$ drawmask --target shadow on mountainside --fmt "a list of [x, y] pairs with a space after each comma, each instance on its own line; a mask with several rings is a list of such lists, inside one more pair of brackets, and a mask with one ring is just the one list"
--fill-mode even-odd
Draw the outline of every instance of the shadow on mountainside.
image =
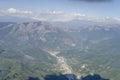
[[106, 79], [101, 77], [100, 75], [96, 74], [92, 75], [88, 75], [84, 77], [81, 78], [81, 80], [109, 80], [111, 79]]
[[29, 79], [27, 80], [41, 80], [39, 78], [35, 77], [29, 77]]
[[67, 74], [63, 75], [61, 74], [59, 75], [45, 75], [47, 76], [43, 79], [48, 80], [108, 80], [110, 79], [105, 79], [100, 76], [101, 75], [96, 74], [92, 75], [88, 75], [84, 77], [79, 78], [81, 79], [77, 79], [77, 77], [73, 74]]
[[[82, 77], [79, 79], [73, 74], [66, 74], [62, 75], [64, 74], [60, 74], [58, 75], [54, 74], [52, 75], [46, 75], [44, 78], [44, 80], [111, 80], [109, 79], [105, 79], [100, 76], [101, 75], [96, 74], [92, 75], [88, 75], [84, 77]], [[29, 77], [29, 79], [27, 80], [41, 80], [39, 78]]]

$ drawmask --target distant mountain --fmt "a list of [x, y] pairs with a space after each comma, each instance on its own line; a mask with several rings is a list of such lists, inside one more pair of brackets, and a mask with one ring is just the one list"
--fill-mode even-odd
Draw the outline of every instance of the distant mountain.
[[[0, 37], [2, 42], [0, 43], [3, 45], [8, 44], [5, 46], [10, 46], [14, 44], [15, 47], [18, 46], [20, 47], [24, 45], [24, 47], [27, 43], [28, 44], [27, 46], [31, 47], [35, 46], [34, 47], [46, 48], [61, 49], [63, 46], [64, 48], [67, 47], [65, 48], [70, 47], [72, 46], [70, 45], [74, 43], [74, 40], [63, 30], [59, 28], [58, 28], [51, 24], [46, 22], [26, 22], [24, 23], [1, 23], [0, 26], [1, 26], [0, 28], [0, 32], [1, 36]], [[8, 24], [6, 25], [3, 24]]]
[[112, 26], [118, 25], [116, 26], [120, 25], [120, 21], [115, 19], [103, 18], [105, 19], [80, 19], [82, 20], [78, 19], [74, 19], [69, 21], [63, 22], [61, 21], [53, 22], [53, 24], [59, 27], [68, 28], [70, 28], [75, 29], [81, 27], [79, 28], [84, 28], [94, 26], [101, 26], [108, 27], [114, 25]]
[[41, 79], [45, 79], [43, 78], [48, 74], [56, 74], [63, 73], [67, 72], [72, 73], [78, 76], [85, 76], [89, 74], [99, 74], [103, 77], [113, 80], [119, 80], [120, 66], [119, 61], [120, 63], [120, 42], [119, 44], [120, 38], [120, 24], [117, 23], [111, 24], [101, 22], [99, 23], [88, 21], [72, 20], [74, 21], [64, 22], [49, 22], [41, 21], [19, 22], [0, 22], [0, 79], [3, 80], [15, 80], [13, 79], [21, 80], [24, 78], [23, 80], [26, 80], [31, 77], [37, 77]]
[[[58, 49], [56, 50], [64, 49], [68, 49], [78, 47], [82, 47], [86, 45], [88, 46], [88, 44], [94, 44], [101, 43], [99, 42], [110, 40], [108, 41], [115, 39], [113, 40], [118, 40], [120, 39], [119, 34], [120, 36], [120, 25], [101, 25], [103, 26], [99, 25], [87, 26], [86, 24], [85, 28], [84, 26], [70, 29], [72, 28], [65, 28], [57, 27], [56, 23], [55, 25], [48, 22], [25, 22], [21, 23], [5, 22], [1, 22], [0, 25], [0, 34], [1, 42], [0, 40], [1, 45], [6, 46], [11, 46], [11, 45], [15, 47], [17, 46], [20, 47], [24, 45], [29, 44], [26, 46], [33, 47], [33, 46], [36, 47], [51, 49]], [[84, 45], [82, 46], [81, 43], [82, 43]]]

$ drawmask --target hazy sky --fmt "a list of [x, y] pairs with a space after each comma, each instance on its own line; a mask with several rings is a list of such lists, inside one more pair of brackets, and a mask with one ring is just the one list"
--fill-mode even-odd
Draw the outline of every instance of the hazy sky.
[[41, 13], [40, 12], [54, 11], [58, 12], [71, 13], [75, 13], [84, 14], [88, 16], [101, 17], [120, 17], [120, 0], [101, 0], [103, 1], [99, 0], [0, 0], [0, 10], [6, 10], [10, 8], [12, 8], [23, 11], [25, 10], [35, 12]]

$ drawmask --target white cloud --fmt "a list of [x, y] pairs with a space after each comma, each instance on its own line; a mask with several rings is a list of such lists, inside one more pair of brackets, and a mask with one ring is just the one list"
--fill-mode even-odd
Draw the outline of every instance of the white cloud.
[[19, 15], [19, 16], [22, 15], [28, 15], [29, 13], [29, 15], [33, 13], [32, 11], [25, 10], [21, 11], [23, 10], [18, 10], [14, 8], [10, 8], [6, 10], [2, 10], [1, 9], [0, 14], [7, 15], [16, 15], [14, 16]]
[[17, 13], [22, 14], [32, 14], [32, 11], [17, 11]]
[[42, 20], [47, 21], [45, 20], [50, 21], [69, 21], [75, 19], [85, 19], [86, 15], [82, 14], [72, 13], [74, 14], [70, 13], [72, 14], [65, 13], [61, 11], [47, 11], [49, 12], [40, 13], [33, 17], [33, 18], [38, 20]]
[[7, 13], [17, 13], [17, 10], [13, 8], [9, 8], [7, 11], [9, 12]]
[[19, 10], [14, 8], [10, 8], [6, 10], [1, 10], [0, 12], [0, 16], [3, 16], [1, 15], [6, 16], [15, 16], [25, 18], [29, 18], [37, 20], [52, 21], [68, 21], [74, 19], [84, 19], [85, 17], [85, 15], [83, 14], [74, 13], [72, 14], [65, 13], [61, 11], [55, 11], [55, 10], [43, 12], [37, 13], [33, 13], [32, 11], [24, 10]]
[[19, 10], [14, 8], [10, 8], [6, 10], [0, 10], [0, 16], [14, 16], [22, 18], [30, 18], [36, 20], [52, 21], [69, 21], [74, 19], [85, 20], [93, 21], [100, 22], [107, 22], [105, 21], [109, 22], [113, 22], [113, 20], [116, 20], [116, 22], [120, 22], [120, 18], [114, 18], [106, 17], [102, 18], [98, 17], [91, 17], [84, 15], [86, 14], [74, 13], [65, 13], [61, 11], [50, 10], [50, 11], [36, 13], [28, 10]]
[[47, 13], [54, 14], [63, 14], [63, 12], [62, 11], [58, 11], [52, 10], [54, 11], [50, 11]]
[[37, 13], [33, 13], [32, 11], [26, 10], [19, 10], [14, 8], [10, 8], [6, 10], [1, 10], [0, 12], [0, 16], [14, 16], [26, 18], [29, 18], [37, 20], [52, 21], [68, 21], [74, 19], [87, 19], [86, 15], [77, 13], [72, 13], [74, 14], [70, 13], [65, 13], [61, 11], [55, 11], [55, 10], [43, 12]]
[[33, 16], [33, 12], [28, 10], [19, 10], [14, 8], [10, 8], [6, 10], [0, 10], [0, 16], [10, 16], [24, 18], [31, 18], [31, 20]]

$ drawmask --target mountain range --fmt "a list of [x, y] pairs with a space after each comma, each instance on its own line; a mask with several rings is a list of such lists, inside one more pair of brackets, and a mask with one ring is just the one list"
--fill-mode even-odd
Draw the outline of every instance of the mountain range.
[[40, 79], [44, 79], [45, 75], [50, 74], [57, 74], [61, 73], [66, 74], [72, 74], [72, 73], [78, 76], [85, 76], [89, 74], [99, 74], [103, 77], [107, 78], [111, 80], [119, 80], [120, 72], [120, 62], [119, 64], [120, 58], [120, 42], [119, 44], [120, 38], [120, 26], [119, 22], [112, 23], [108, 22], [99, 22], [79, 20], [71, 20], [73, 21], [61, 22], [54, 22], [42, 21], [10, 22], [0, 22], [0, 79], [3, 80], [26, 80], [30, 77], [39, 77]]

